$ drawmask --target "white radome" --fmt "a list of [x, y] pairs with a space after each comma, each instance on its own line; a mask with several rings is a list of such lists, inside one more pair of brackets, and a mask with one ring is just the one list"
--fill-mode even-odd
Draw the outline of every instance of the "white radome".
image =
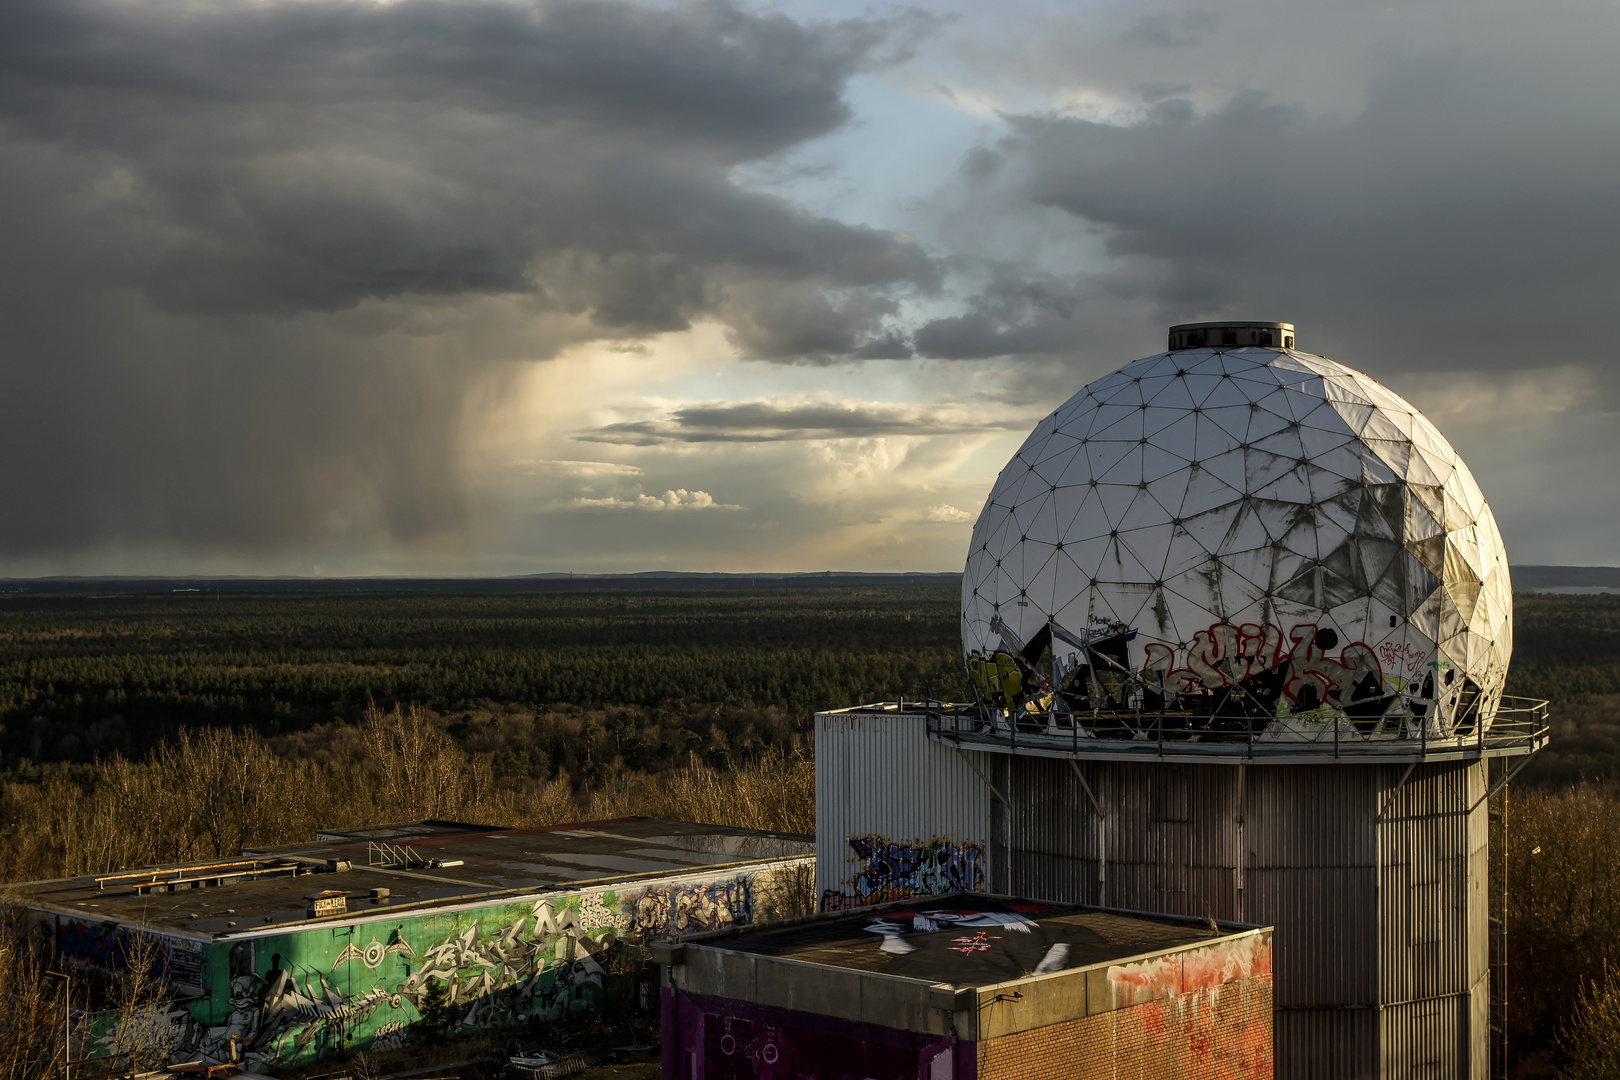
[[1511, 650], [1511, 591], [1507, 559], [1494, 519], [1472, 475], [1442, 434], [1407, 401], [1367, 376], [1323, 357], [1285, 347], [1180, 348], [1140, 359], [1090, 384], [1041, 421], [999, 476], [975, 525], [963, 581], [962, 636], [970, 676], [984, 699], [1006, 709], [1003, 687], [1016, 691], [1012, 709], [1068, 715], [1083, 728], [1098, 716], [1175, 712], [1187, 728], [1307, 735], [1329, 725], [1370, 739], [1462, 735], [1487, 728], [1500, 700]]

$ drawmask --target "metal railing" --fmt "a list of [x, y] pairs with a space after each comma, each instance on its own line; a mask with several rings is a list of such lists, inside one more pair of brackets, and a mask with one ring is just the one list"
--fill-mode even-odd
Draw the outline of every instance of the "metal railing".
[[398, 845], [377, 841], [370, 841], [367, 847], [367, 865], [380, 868], [414, 867], [427, 865], [427, 861], [412, 848], [406, 845]]
[[924, 704], [930, 737], [966, 748], [1050, 756], [1124, 759], [1357, 760], [1456, 760], [1529, 754], [1548, 742], [1547, 701], [1504, 696], [1492, 717], [1486, 723], [1469, 723], [1464, 731], [1438, 729], [1434, 719], [1401, 714], [1369, 718], [1340, 715], [1282, 717], [1225, 716], [1172, 711], [1100, 710], [1082, 714], [1015, 712], [972, 705]]
[[145, 869], [98, 876], [93, 879], [98, 889], [105, 890], [111, 885], [131, 888], [141, 894], [223, 884], [270, 875], [283, 874], [294, 876], [309, 869], [299, 863], [278, 858], [252, 859]]

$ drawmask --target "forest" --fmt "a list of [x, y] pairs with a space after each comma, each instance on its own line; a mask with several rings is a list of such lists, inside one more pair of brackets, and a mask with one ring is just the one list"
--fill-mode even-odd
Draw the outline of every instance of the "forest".
[[[183, 727], [246, 727], [270, 737], [356, 721], [370, 703], [412, 702], [466, 722], [481, 711], [559, 712], [606, 709], [660, 733], [650, 746], [634, 745], [629, 758], [687, 750], [686, 730], [706, 738], [717, 720], [729, 739], [764, 738], [785, 749], [816, 709], [933, 691], [946, 697], [965, 691], [957, 654], [957, 589], [952, 585], [736, 590], [594, 590], [406, 595], [376, 592], [300, 595], [0, 596], [0, 769], [47, 762], [85, 763], [112, 752], [138, 756]], [[567, 748], [550, 746], [554, 764], [573, 758]]]
[[[0, 596], [0, 882], [235, 854], [245, 845], [298, 841], [332, 820], [358, 824], [432, 816], [520, 825], [638, 813], [801, 832], [814, 830], [813, 712], [863, 701], [963, 694], [956, 587], [938, 584], [803, 585], [764, 588], [443, 589], [409, 596], [380, 591]], [[1517, 597], [1509, 692], [1552, 700], [1552, 742], [1511, 785], [1506, 850], [1492, 855], [1493, 890], [1507, 883], [1513, 1077], [1620, 1076], [1620, 596], [1523, 594]]]

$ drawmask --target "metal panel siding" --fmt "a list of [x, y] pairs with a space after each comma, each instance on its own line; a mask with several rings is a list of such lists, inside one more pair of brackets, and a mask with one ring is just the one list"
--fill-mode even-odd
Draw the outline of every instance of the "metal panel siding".
[[1476, 763], [1419, 765], [1407, 775], [1390, 768], [1380, 799], [1384, 812], [1377, 828], [1382, 858], [1380, 878], [1380, 997], [1386, 1002], [1381, 1039], [1381, 1056], [1386, 1075], [1481, 1078], [1488, 1053], [1488, 1023], [1476, 1022], [1477, 998], [1488, 985], [1488, 950], [1486, 765]]
[[987, 881], [989, 873], [989, 792], [984, 782], [960, 753], [927, 738], [925, 720], [921, 714], [850, 710], [816, 715], [817, 895], [843, 891], [866, 866], [850, 845], [851, 838], [878, 836], [900, 843], [948, 838], [978, 845], [981, 849]]
[[1434, 998], [1389, 1006], [1382, 1013], [1382, 1068], [1384, 1076], [1430, 1080], [1486, 1080], [1483, 1076], [1470, 1076], [1472, 1060], [1467, 1035], [1468, 1020], [1472, 1007], [1470, 994]]
[[1098, 877], [1096, 813], [1069, 763], [1055, 759], [1015, 758], [1008, 795], [1014, 804], [1010, 812], [1011, 843], [1007, 855], [1013, 892], [1035, 898], [1074, 903], [1101, 904]]
[[1279, 1010], [1274, 1015], [1274, 1075], [1279, 1078], [1299, 1078], [1303, 1080], [1376, 1080], [1380, 1075], [1378, 1052], [1378, 1014], [1370, 1010]]
[[1372, 868], [1378, 859], [1375, 839], [1371, 826], [1378, 766], [1267, 765], [1248, 768], [1249, 866], [1257, 868]]
[[[1370, 831], [1372, 780], [1366, 769], [1311, 766], [1249, 768], [1247, 793], [1249, 863], [1244, 918], [1277, 922], [1276, 976], [1278, 1005], [1289, 1012], [1291, 1023], [1278, 1033], [1278, 1076], [1315, 1076], [1310, 1062], [1343, 1061], [1344, 1076], [1373, 1075], [1376, 1043], [1376, 929], [1371, 917], [1376, 910], [1375, 848]], [[1354, 1052], [1343, 1046], [1343, 1040], [1358, 1032], [1368, 1041]]]
[[1384, 1001], [1401, 1002], [1467, 992], [1486, 972], [1487, 925], [1485, 921], [1484, 884], [1471, 873], [1486, 866], [1476, 852], [1477, 834], [1484, 826], [1483, 765], [1428, 765], [1415, 768], [1403, 786], [1396, 788], [1397, 774], [1380, 798], [1385, 810], [1377, 829], [1382, 856], [1380, 909], [1381, 937], [1381, 995]]
[[1078, 766], [1105, 813], [1102, 842], [1106, 865], [1099, 866], [1097, 812], [1070, 764], [1056, 759], [1013, 757], [1008, 795], [1012, 802], [1009, 858], [1010, 891], [1037, 898], [1231, 919], [1241, 918], [1241, 772], [1237, 769], [1090, 761]]
[[[1011, 800], [1007, 891], [1034, 897], [1241, 920], [1276, 926], [1277, 1076], [1289, 1077], [1407, 1075], [1406, 1066], [1442, 1058], [1468, 1075], [1469, 1062], [1485, 1052], [1484, 1033], [1453, 1008], [1444, 1023], [1401, 1004], [1424, 998], [1461, 1002], [1486, 972], [1484, 771], [1481, 765], [1425, 765], [1412, 770], [1378, 765], [1209, 766], [1089, 761], [1078, 765], [1105, 812], [1106, 901], [1100, 900], [1096, 813], [1069, 763], [1057, 759], [1005, 757]], [[1381, 1038], [1381, 1009], [1398, 1009], [1390, 1038]]]
[[1470, 992], [1468, 1005], [1467, 1056], [1469, 1067], [1468, 1077], [1472, 1080], [1488, 1080], [1490, 1073], [1490, 990], [1488, 974]]
[[[1487, 1008], [1490, 957], [1489, 902], [1489, 810], [1486, 799], [1489, 788], [1488, 769], [1483, 765], [1476, 769], [1468, 769], [1468, 800], [1470, 809], [1467, 821], [1468, 864], [1466, 925], [1470, 929], [1466, 963], [1469, 980], [1476, 984], [1483, 981], [1487, 987]], [[1482, 1047], [1486, 1041], [1483, 1036], [1478, 1041]]]
[[1277, 1001], [1282, 1008], [1374, 1008], [1376, 1004], [1376, 927], [1371, 916], [1376, 910], [1375, 884], [1369, 871], [1352, 868], [1330, 869], [1320, 868], [1304, 872], [1274, 869], [1251, 872], [1256, 899], [1250, 901], [1251, 918], [1278, 926], [1274, 959]]

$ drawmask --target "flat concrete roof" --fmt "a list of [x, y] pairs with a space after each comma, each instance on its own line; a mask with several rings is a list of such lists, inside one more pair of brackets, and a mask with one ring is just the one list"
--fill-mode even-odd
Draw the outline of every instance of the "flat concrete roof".
[[652, 945], [664, 986], [681, 993], [909, 1031], [979, 1040], [1028, 1031], [1258, 975], [1268, 980], [1265, 1013], [1270, 1016], [1271, 928], [1224, 922], [962, 893], [811, 918], [764, 929], [743, 928]]
[[[345, 922], [364, 917], [469, 902], [499, 903], [525, 895], [713, 870], [754, 862], [814, 855], [813, 837], [650, 818], [628, 818], [515, 829], [435, 820], [344, 830], [322, 830], [314, 842], [250, 850], [241, 857], [15, 885], [12, 891], [27, 907], [202, 937], [229, 937], [301, 923]], [[310, 919], [307, 897], [330, 890], [347, 893], [347, 913]], [[375, 889], [388, 889], [386, 906], [368, 899]], [[327, 867], [347, 863], [350, 869], [334, 871]]]
[[995, 985], [1035, 975], [1088, 967], [1223, 937], [1235, 932], [1235, 924], [1218, 927], [1203, 921], [993, 897], [977, 894], [954, 894], [905, 904], [825, 916], [767, 931], [704, 935], [692, 941], [705, 947], [964, 987]]

